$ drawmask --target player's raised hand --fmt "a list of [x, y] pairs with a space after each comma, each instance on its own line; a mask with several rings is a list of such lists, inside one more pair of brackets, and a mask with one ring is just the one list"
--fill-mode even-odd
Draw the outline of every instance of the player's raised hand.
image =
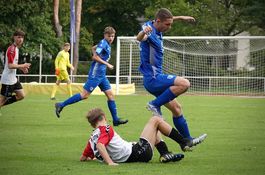
[[183, 16], [183, 20], [184, 20], [188, 22], [195, 22], [195, 18], [191, 16]]
[[143, 32], [147, 35], [149, 35], [152, 31], [152, 27], [148, 25], [144, 25], [143, 28]]
[[195, 18], [191, 16], [173, 16], [173, 20], [180, 20], [189, 22], [193, 22], [191, 23], [195, 22]]

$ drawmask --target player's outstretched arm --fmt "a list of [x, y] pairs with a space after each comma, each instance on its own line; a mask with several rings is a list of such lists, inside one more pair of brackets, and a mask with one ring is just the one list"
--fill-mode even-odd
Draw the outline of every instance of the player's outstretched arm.
[[195, 22], [195, 18], [191, 16], [173, 16], [173, 20], [175, 21], [179, 20], [191, 22]]
[[117, 163], [113, 162], [108, 153], [104, 144], [100, 143], [96, 143], [98, 144], [96, 146], [100, 154], [104, 160], [108, 165], [118, 165]]

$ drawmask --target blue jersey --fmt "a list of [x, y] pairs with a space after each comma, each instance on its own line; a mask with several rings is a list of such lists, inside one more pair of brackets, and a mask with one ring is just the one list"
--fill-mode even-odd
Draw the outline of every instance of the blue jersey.
[[147, 25], [152, 27], [152, 31], [148, 36], [147, 40], [145, 41], [141, 41], [140, 46], [140, 56], [141, 60], [139, 68], [139, 71], [145, 76], [150, 76], [154, 77], [158, 74], [162, 74], [163, 54], [163, 37], [162, 32], [157, 31], [155, 27], [153, 26], [153, 22], [151, 21], [147, 21], [143, 26]]
[[[110, 58], [111, 54], [111, 48], [108, 42], [104, 39], [102, 40], [101, 40], [97, 46], [96, 51], [97, 55], [103, 60], [108, 62]], [[107, 67], [105, 64], [102, 64], [96, 61], [92, 61], [92, 62], [89, 73], [89, 77], [101, 77], [106, 75], [106, 71]]]

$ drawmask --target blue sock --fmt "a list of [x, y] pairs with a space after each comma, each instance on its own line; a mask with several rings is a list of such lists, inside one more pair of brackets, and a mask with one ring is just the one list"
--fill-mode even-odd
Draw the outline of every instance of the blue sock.
[[172, 92], [169, 87], [166, 91], [165, 91], [154, 100], [151, 102], [154, 106], [159, 107], [171, 101], [176, 98], [176, 95], [173, 93]]
[[176, 128], [184, 138], [192, 139], [192, 136], [191, 138], [189, 130], [188, 125], [183, 115], [182, 115], [178, 117], [173, 117], [173, 122]]
[[65, 102], [60, 103], [60, 106], [63, 107], [64, 107], [71, 104], [78, 102], [82, 100], [80, 93], [76, 94], [64, 101]]
[[109, 110], [111, 113], [113, 121], [118, 121], [119, 119], [117, 115], [117, 111], [116, 104], [114, 100], [109, 100], [107, 101]]

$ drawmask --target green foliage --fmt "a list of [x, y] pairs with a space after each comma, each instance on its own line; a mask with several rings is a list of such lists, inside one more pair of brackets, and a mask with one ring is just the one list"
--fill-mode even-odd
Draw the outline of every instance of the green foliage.
[[149, 6], [145, 11], [148, 18], [153, 17], [158, 8], [165, 7], [170, 9], [173, 15], [180, 16], [184, 15], [191, 16], [195, 17], [196, 21], [196, 25], [193, 25], [182, 22], [174, 23], [171, 30], [168, 33], [168, 35], [189, 36], [203, 35], [205, 36], [218, 35], [222, 36], [235, 35], [244, 31], [248, 31], [250, 34], [263, 35], [265, 34], [264, 22], [265, 10], [265, 2], [262, 0], [255, 1], [249, 0], [241, 1], [243, 0], [238, 0], [230, 1], [226, 0], [222, 1], [213, 0], [197, 0], [193, 1], [183, 0], [176, 1], [170, 0], [156, 0], [153, 6]]
[[117, 0], [113, 1], [100, 0], [96, 1], [83, 1], [83, 9], [82, 22], [88, 29], [93, 35], [93, 39], [96, 45], [103, 37], [103, 31], [106, 26], [111, 26], [115, 28], [117, 33], [115, 34], [118, 36], [129, 36], [136, 35], [136, 33], [139, 29], [139, 22], [136, 18], [143, 16], [144, 9], [151, 4], [153, 0], [133, 0], [135, 1], [127, 0]]
[[[211, 35], [235, 35], [243, 31], [247, 31], [253, 35], [265, 35], [265, 0], [232, 0], [224, 0], [220, 1], [216, 0], [143, 0], [99, 0], [97, 1], [83, 1], [82, 10], [82, 17], [79, 48], [79, 55], [80, 59], [85, 61], [90, 60], [91, 52], [91, 46], [98, 43], [103, 37], [103, 31], [106, 26], [112, 26], [117, 30], [116, 36], [132, 36], [137, 34], [140, 28], [140, 23], [144, 20], [153, 19], [155, 13], [159, 8], [164, 7], [169, 8], [174, 15], [184, 15], [195, 16], [197, 23], [194, 25], [184, 22], [177, 22], [173, 24], [172, 28], [166, 35], [182, 36]], [[0, 0], [0, 52], [5, 51], [12, 40], [11, 36], [16, 29], [20, 28], [26, 32], [26, 36], [24, 46], [21, 50], [21, 54], [29, 53], [30, 60], [38, 59], [40, 42], [43, 44], [43, 58], [48, 65], [43, 66], [49, 68], [50, 63], [56, 56], [61, 47], [64, 42], [69, 42], [70, 17], [69, 0], [60, 0], [59, 17], [62, 26], [63, 36], [57, 39], [53, 27], [53, 2], [49, 0], [41, 0], [37, 1], [33, 0], [14, 0], [10, 1], [4, 0]], [[112, 47], [112, 56], [111, 63], [115, 65], [115, 42]], [[34, 63], [32, 67], [33, 74], [38, 69]], [[110, 73], [115, 73], [115, 70]]]
[[[27, 61], [32, 61], [31, 73], [37, 73], [38, 68], [39, 64], [35, 64], [34, 60], [39, 58], [40, 43], [43, 47], [44, 63], [50, 61], [45, 61], [45, 59], [49, 59], [53, 55], [57, 54], [58, 47], [62, 45], [63, 41], [55, 37], [55, 33], [52, 27], [52, 2], [43, 0], [39, 1], [33, 1], [29, 0], [23, 1], [15, 0], [13, 1], [0, 1], [0, 5], [1, 11], [0, 18], [4, 20], [0, 20], [0, 29], [3, 36], [1, 38], [1, 50], [5, 51], [7, 47], [12, 41], [10, 39], [14, 31], [19, 28], [25, 31], [26, 35], [24, 42], [23, 48], [20, 49], [20, 54], [28, 53], [29, 60]], [[49, 65], [45, 63], [44, 67], [48, 67]]]
[[91, 49], [93, 45], [93, 41], [92, 36], [94, 36], [90, 33], [88, 31], [85, 27], [81, 27], [80, 35], [79, 50], [79, 60], [86, 61], [91, 59], [92, 52]]

